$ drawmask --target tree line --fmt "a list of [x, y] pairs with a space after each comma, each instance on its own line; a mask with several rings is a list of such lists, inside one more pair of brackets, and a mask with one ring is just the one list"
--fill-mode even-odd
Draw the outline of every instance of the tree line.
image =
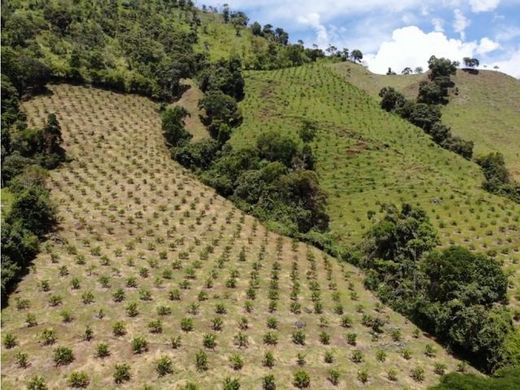
[[442, 147], [458, 154], [467, 159], [471, 159], [473, 152], [473, 142], [465, 140], [452, 134], [450, 127], [442, 123], [440, 105], [447, 104], [449, 88], [453, 88], [454, 84], [450, 77], [456, 73], [458, 63], [444, 58], [437, 58], [433, 55], [428, 62], [430, 72], [427, 80], [421, 81], [417, 98], [414, 102], [405, 98], [403, 94], [391, 87], [383, 87], [379, 93], [381, 100], [381, 108], [389, 112], [395, 113], [417, 126], [432, 137], [433, 141]]
[[242, 149], [234, 149], [228, 141], [234, 128], [241, 123], [242, 117], [236, 102], [244, 97], [240, 60], [236, 58], [222, 60], [212, 65], [198, 76], [199, 86], [205, 94], [198, 104], [205, 114], [200, 117], [211, 138], [191, 143], [191, 135], [185, 130], [183, 120], [187, 113], [183, 108], [176, 107], [165, 110], [162, 115], [163, 131], [166, 140], [171, 149], [173, 158], [184, 166], [197, 172], [203, 181], [214, 188], [222, 195], [234, 200], [237, 205], [264, 220], [277, 223], [280, 229], [291, 235], [307, 233], [312, 230], [323, 231], [328, 228], [328, 217], [325, 210], [326, 198], [325, 193], [321, 190], [316, 173], [314, 172], [315, 160], [310, 143], [314, 138], [317, 130], [314, 124], [306, 121], [302, 122], [299, 141], [273, 132], [265, 132], [259, 136], [255, 146]]
[[515, 329], [511, 313], [507, 305], [507, 293], [508, 279], [498, 263], [484, 254], [473, 253], [462, 247], [454, 246], [440, 249], [437, 234], [424, 210], [404, 204], [400, 209], [393, 205], [384, 205], [385, 216], [367, 232], [363, 242], [351, 255], [350, 260], [366, 270], [365, 286], [375, 291], [382, 301], [406, 316], [423, 329], [434, 335], [448, 347], [482, 371], [489, 373], [501, 368], [520, 365], [520, 335]]

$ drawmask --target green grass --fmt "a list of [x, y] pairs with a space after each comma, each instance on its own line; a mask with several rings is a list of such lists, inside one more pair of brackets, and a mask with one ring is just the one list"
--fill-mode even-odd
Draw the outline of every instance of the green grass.
[[[465, 139], [472, 140], [475, 144], [474, 152], [477, 156], [486, 153], [499, 151], [504, 155], [508, 168], [515, 179], [520, 181], [520, 81], [500, 72], [483, 70], [476, 74], [472, 74], [459, 70], [453, 78], [457, 91], [452, 91], [449, 104], [442, 108], [443, 121], [450, 126], [455, 134]], [[364, 90], [373, 97], [377, 98], [379, 91], [386, 86], [394, 87], [413, 100], [417, 95], [419, 82], [426, 78], [426, 74], [418, 75], [394, 75], [390, 76], [374, 74], [357, 64], [346, 62], [330, 66], [348, 82]]]
[[[459, 361], [400, 315], [385, 307], [363, 286], [363, 275], [354, 266], [341, 262], [312, 247], [274, 233], [205, 186], [171, 159], [162, 135], [157, 103], [140, 97], [75, 86], [51, 86], [52, 93], [23, 103], [29, 126], [40, 126], [49, 111], [56, 112], [63, 129], [64, 146], [72, 161], [49, 173], [52, 199], [58, 204], [59, 230], [48, 240], [2, 312], [2, 337], [9, 333], [17, 339], [14, 348], [2, 348], [2, 389], [23, 389], [32, 376], [42, 375], [50, 389], [67, 388], [67, 380], [74, 371], [86, 372], [92, 389], [143, 389], [147, 384], [155, 388], [182, 389], [187, 382], [195, 383], [202, 389], [218, 389], [226, 377], [237, 377], [243, 389], [257, 389], [266, 375], [274, 375], [278, 388], [291, 389], [292, 375], [302, 368], [310, 374], [313, 389], [332, 389], [327, 379], [330, 368], [340, 371], [339, 388], [388, 389], [408, 387], [420, 390], [438, 382], [439, 375], [434, 372], [435, 363], [446, 364], [448, 371], [454, 371]], [[72, 363], [57, 367], [53, 359], [57, 347], [71, 348], [74, 358]], [[118, 387], [114, 382], [115, 366], [129, 364], [131, 380]], [[374, 336], [371, 328], [363, 323], [364, 315], [384, 319], [383, 332]], [[195, 364], [198, 351], [206, 351], [209, 371], [199, 372]], [[173, 373], [157, 372], [157, 362], [163, 356], [172, 361]], [[52, 327], [57, 341], [51, 346], [42, 342], [43, 331]], [[305, 345], [295, 344], [292, 336], [301, 322], [305, 336]], [[410, 371], [418, 366], [425, 370], [424, 382], [413, 381]], [[267, 345], [263, 338], [268, 331], [278, 335], [278, 345]], [[273, 368], [264, 367], [262, 360], [269, 350], [276, 360]], [[237, 353], [243, 361], [242, 369], [233, 369], [229, 360]], [[29, 366], [20, 368], [16, 360], [19, 352], [27, 354]], [[193, 331], [181, 331], [182, 318], [192, 318]], [[114, 335], [113, 326], [120, 321], [126, 325], [125, 335]], [[110, 355], [96, 358], [99, 344], [107, 344]], [[209, 335], [216, 335], [216, 347], [203, 346]], [[140, 338], [147, 340], [147, 349], [135, 354]], [[367, 370], [368, 384], [360, 383], [358, 372]], [[429, 343], [437, 350], [434, 358], [425, 355]], [[351, 319], [350, 327], [341, 326], [343, 314]], [[297, 365], [297, 354], [305, 356], [305, 367]], [[388, 370], [396, 370], [396, 382], [388, 380]], [[352, 362], [357, 350], [361, 351], [363, 362]], [[356, 333], [356, 345], [349, 344], [347, 335]], [[239, 329], [240, 318], [247, 318], [248, 328]], [[221, 330], [214, 329], [214, 318], [221, 319]], [[324, 361], [326, 352], [333, 354], [333, 363]], [[378, 360], [379, 350], [386, 352], [386, 361]], [[181, 336], [181, 344], [173, 347], [171, 340]], [[84, 337], [88, 325], [92, 332], [90, 341]], [[238, 345], [238, 333], [249, 345]], [[254, 298], [245, 294], [250, 288], [255, 292]], [[267, 318], [276, 318], [276, 330]], [[404, 349], [410, 351], [410, 360], [404, 358]], [[269, 309], [271, 302], [277, 302], [276, 310]], [[316, 309], [315, 302], [321, 303], [321, 314]]]
[[[357, 245], [373, 222], [369, 217], [369, 212], [375, 213], [373, 219], [380, 218], [380, 205], [386, 202], [409, 202], [425, 209], [439, 233], [443, 245], [460, 244], [472, 250], [493, 253], [513, 275], [518, 275], [518, 262], [520, 258], [520, 235], [519, 226], [520, 206], [506, 199], [489, 194], [481, 189], [482, 175], [477, 165], [437, 146], [419, 129], [399, 118], [380, 109], [377, 100], [343, 79], [327, 65], [316, 65], [265, 72], [246, 72], [246, 98], [241, 105], [245, 122], [233, 133], [232, 142], [237, 147], [251, 144], [262, 131], [273, 130], [295, 136], [303, 118], [317, 121], [320, 130], [314, 148], [318, 163], [317, 170], [323, 187], [329, 195], [328, 208], [331, 219], [331, 232], [341, 244]], [[519, 304], [519, 287], [516, 281], [511, 291], [514, 306]]]
[[8, 188], [3, 188], [0, 190], [1, 206], [1, 215], [3, 219], [8, 213], [10, 209], [10, 207], [13, 201], [13, 196], [10, 192]]

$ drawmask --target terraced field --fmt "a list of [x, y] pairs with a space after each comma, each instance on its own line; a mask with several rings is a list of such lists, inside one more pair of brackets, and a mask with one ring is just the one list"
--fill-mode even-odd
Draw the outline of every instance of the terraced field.
[[320, 179], [329, 196], [329, 210], [332, 234], [343, 244], [354, 245], [360, 242], [364, 233], [380, 215], [380, 205], [386, 202], [409, 202], [425, 209], [439, 232], [443, 245], [459, 244], [476, 251], [488, 252], [496, 257], [512, 275], [511, 304], [517, 307], [520, 303], [519, 267], [520, 255], [520, 206], [506, 199], [489, 194], [481, 189], [482, 175], [477, 165], [437, 146], [420, 130], [394, 115], [382, 111], [375, 99], [345, 80], [327, 65], [319, 64], [275, 71], [246, 73], [246, 98], [241, 104], [245, 122], [233, 135], [232, 141], [236, 147], [252, 144], [261, 131], [273, 130], [296, 136], [304, 118], [317, 122], [319, 131], [314, 147]]
[[[339, 374], [338, 388], [424, 388], [436, 382], [443, 369], [456, 370], [458, 361], [400, 316], [377, 302], [363, 287], [360, 272], [310, 247], [270, 232], [255, 219], [242, 213], [171, 160], [162, 138], [157, 104], [143, 98], [83, 87], [62, 85], [51, 87], [52, 93], [23, 103], [31, 126], [41, 125], [49, 112], [56, 112], [62, 126], [65, 148], [73, 161], [50, 173], [49, 185], [60, 216], [59, 229], [48, 239], [29, 273], [10, 297], [8, 307], [2, 311], [3, 333], [16, 337], [15, 347], [2, 349], [2, 384], [4, 389], [21, 389], [36, 376], [41, 376], [50, 389], [68, 388], [71, 372], [84, 372], [92, 389], [187, 388], [190, 382], [202, 389], [221, 389], [226, 378], [237, 378], [244, 389], [262, 388], [263, 377], [273, 375], [277, 388], [293, 388], [293, 374], [304, 369], [310, 376], [312, 389], [333, 388], [331, 368]], [[359, 143], [333, 133], [316, 147], [322, 157], [328, 141], [330, 152]], [[265, 74], [251, 80], [250, 94], [264, 85]], [[123, 371], [127, 363], [129, 376], [120, 375], [121, 384], [115, 383], [114, 370]], [[292, 78], [308, 74], [306, 69], [285, 71]], [[331, 190], [335, 181], [330, 177], [325, 179]], [[281, 73], [274, 73], [276, 82], [281, 84]], [[333, 192], [331, 208], [338, 207]], [[273, 367], [269, 363], [268, 351], [272, 353]], [[363, 104], [370, 108], [373, 103], [367, 99]], [[72, 349], [72, 362], [66, 348]], [[24, 355], [27, 365], [20, 364]]]

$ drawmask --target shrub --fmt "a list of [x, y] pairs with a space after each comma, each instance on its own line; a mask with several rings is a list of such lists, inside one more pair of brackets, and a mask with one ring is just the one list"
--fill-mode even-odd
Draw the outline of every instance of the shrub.
[[229, 359], [231, 367], [235, 370], [241, 370], [243, 366], [243, 360], [241, 356], [237, 354], [232, 354]]
[[43, 345], [51, 345], [55, 343], [56, 339], [56, 335], [54, 329], [50, 328], [47, 328], [43, 330], [41, 335], [40, 337], [42, 341]]
[[122, 336], [126, 334], [126, 328], [124, 323], [120, 321], [117, 322], [113, 324], [113, 334], [116, 336]]
[[181, 347], [181, 336], [177, 336], [175, 337], [171, 337], [170, 342], [173, 349], [177, 349]]
[[339, 383], [340, 374], [338, 370], [334, 369], [330, 369], [328, 372], [328, 374], [327, 379], [334, 385], [338, 385]]
[[183, 318], [181, 321], [181, 329], [186, 332], [189, 332], [193, 330], [193, 319], [191, 318]]
[[358, 380], [362, 383], [366, 383], [368, 380], [368, 372], [366, 369], [362, 369], [358, 371], [357, 376]]
[[356, 345], [357, 334], [355, 333], [349, 333], [346, 335], [347, 341], [347, 343], [354, 346]]
[[130, 370], [130, 366], [128, 364], [124, 363], [122, 364], [116, 364], [113, 376], [115, 383], [118, 384], [129, 381], [131, 378]]
[[309, 374], [305, 371], [303, 370], [299, 370], [294, 374], [293, 379], [293, 385], [298, 388], [300, 389], [309, 388], [311, 382]]
[[108, 357], [110, 354], [108, 344], [104, 343], [101, 343], [97, 345], [96, 350], [96, 357], [101, 358]]
[[36, 375], [31, 378], [27, 384], [27, 390], [47, 390], [48, 388], [46, 384], [45, 379], [41, 376]]
[[203, 346], [210, 349], [214, 349], [216, 346], [216, 336], [213, 334], [205, 334], [203, 337]]
[[239, 390], [240, 388], [240, 384], [238, 380], [239, 379], [233, 378], [226, 377], [223, 383], [223, 390]]
[[438, 375], [439, 375], [443, 376], [447, 368], [446, 364], [437, 362], [437, 363], [434, 364], [434, 373]]
[[297, 359], [296, 360], [298, 365], [300, 366], [304, 366], [306, 362], [305, 357], [306, 356], [302, 353], [298, 353], [297, 355]]
[[329, 364], [334, 362], [334, 356], [332, 352], [330, 351], [326, 351], [324, 357], [324, 359], [325, 363], [329, 363]]
[[152, 320], [148, 325], [148, 327], [151, 333], [156, 333], [154, 334], [161, 333], [162, 333], [163, 328], [162, 327], [162, 321], [160, 320]]
[[294, 332], [293, 331], [292, 338], [293, 343], [300, 345], [305, 345], [305, 339], [306, 337], [304, 332], [300, 330], [298, 330]]
[[90, 380], [86, 372], [80, 371], [73, 371], [69, 377], [68, 382], [69, 386], [76, 388], [85, 388], [89, 386]]
[[74, 356], [72, 351], [70, 348], [66, 347], [57, 347], [54, 351], [54, 361], [57, 366], [70, 364], [74, 360]]
[[268, 333], [264, 334], [263, 339], [264, 343], [268, 345], [276, 345], [278, 342], [278, 336], [276, 333], [272, 332], [266, 332]]
[[17, 339], [14, 335], [10, 333], [6, 333], [4, 337], [3, 343], [5, 348], [8, 349], [14, 348], [17, 344]]
[[135, 354], [139, 354], [148, 350], [148, 343], [144, 337], [139, 337], [139, 336], [133, 338], [131, 344], [133, 353]]
[[390, 381], [397, 381], [397, 371], [394, 369], [389, 369], [387, 372], [387, 376]]
[[276, 385], [274, 375], [268, 375], [262, 378], [262, 389], [265, 390], [276, 390]]
[[412, 369], [410, 375], [416, 382], [420, 382], [424, 381], [425, 376], [425, 372], [423, 368], [421, 367], [417, 367]]
[[277, 329], [278, 325], [278, 321], [273, 317], [269, 317], [267, 320], [267, 327], [270, 329]]
[[29, 354], [20, 351], [15, 355], [15, 359], [18, 366], [19, 367], [21, 368], [25, 368], [29, 366], [28, 355]]
[[173, 362], [171, 358], [165, 355], [164, 355], [159, 358], [159, 359], [156, 364], [156, 371], [158, 372], [159, 376], [164, 376], [168, 374], [172, 374], [173, 372]]
[[331, 344], [330, 343], [330, 336], [329, 334], [325, 332], [321, 332], [319, 336], [320, 340], [321, 343], [325, 345]]
[[207, 354], [203, 351], [199, 351], [196, 355], [196, 367], [198, 371], [207, 371], [208, 369], [208, 361]]
[[274, 367], [275, 360], [272, 352], [270, 351], [269, 351], [265, 353], [264, 357], [263, 362], [262, 362], [264, 366], [270, 368]]
[[351, 360], [355, 363], [361, 363], [364, 359], [364, 357], [362, 351], [358, 350], [354, 350], [351, 356]]

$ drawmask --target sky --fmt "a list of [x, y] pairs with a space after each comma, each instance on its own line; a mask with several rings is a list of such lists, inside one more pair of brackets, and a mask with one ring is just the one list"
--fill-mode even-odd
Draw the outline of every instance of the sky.
[[505, 73], [520, 79], [520, 0], [308, 0], [199, 0], [198, 4], [220, 7], [226, 2], [232, 10], [244, 11], [251, 20], [283, 28], [289, 33], [291, 42], [301, 40], [309, 47], [315, 44], [324, 49], [331, 44], [338, 48], [359, 49], [364, 53], [364, 62], [373, 73], [386, 73], [389, 67], [399, 73], [406, 67], [414, 68], [420, 66], [427, 69], [427, 62], [431, 55], [462, 61], [462, 57], [474, 57], [480, 60], [482, 68], [492, 69], [496, 66]]

